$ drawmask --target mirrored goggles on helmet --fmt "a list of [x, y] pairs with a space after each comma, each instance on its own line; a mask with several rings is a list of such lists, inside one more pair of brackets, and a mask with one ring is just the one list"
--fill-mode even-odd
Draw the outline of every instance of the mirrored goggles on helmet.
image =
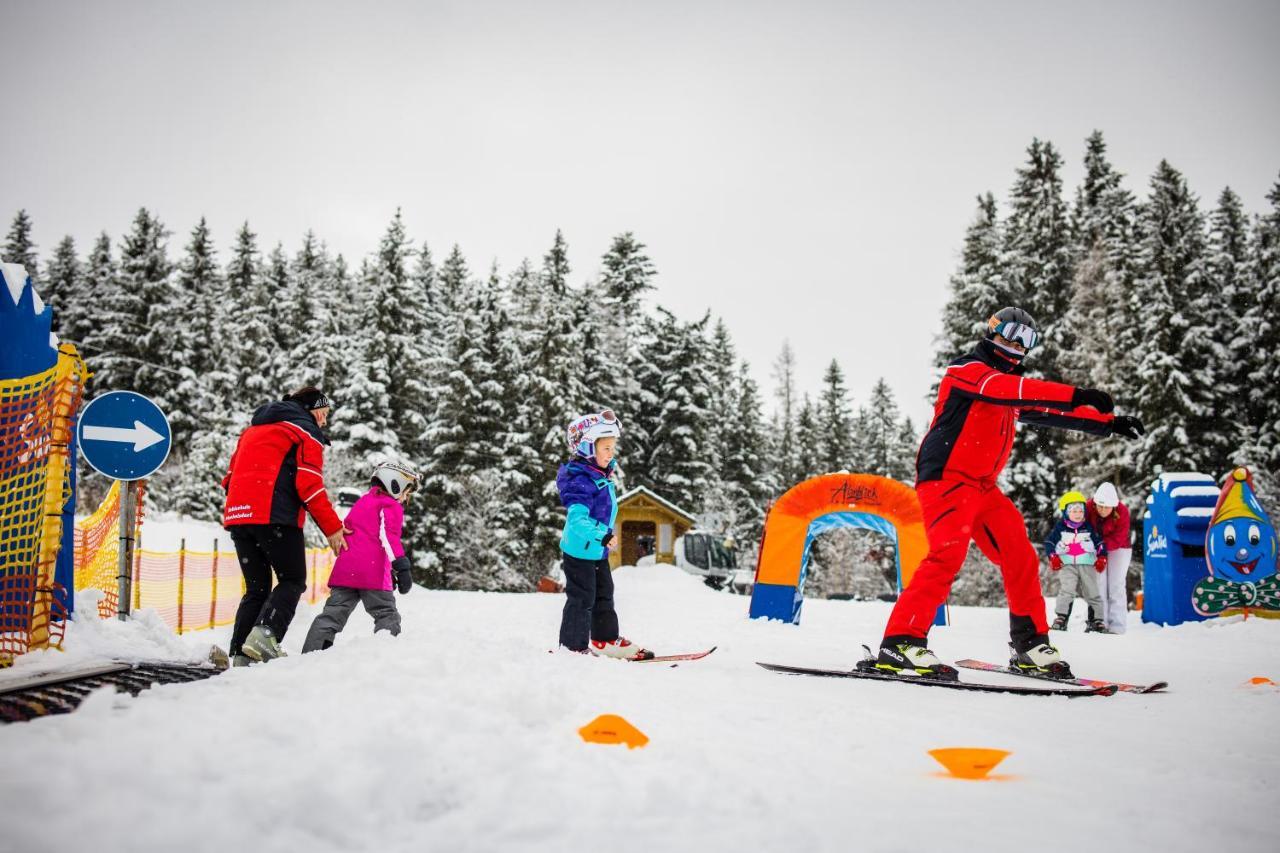
[[1028, 352], [1038, 344], [1038, 332], [1032, 327], [1018, 322], [1007, 322], [1001, 323], [993, 318], [990, 326], [992, 334], [1000, 335], [1009, 341], [1021, 344]]

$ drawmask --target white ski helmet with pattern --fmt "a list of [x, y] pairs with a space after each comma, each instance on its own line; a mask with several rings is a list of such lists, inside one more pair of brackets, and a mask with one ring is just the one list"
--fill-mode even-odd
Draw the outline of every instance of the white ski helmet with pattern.
[[420, 479], [419, 473], [407, 463], [399, 461], [390, 461], [378, 464], [373, 474], [373, 481], [380, 486], [391, 496], [398, 498], [405, 492], [411, 493], [416, 490]]
[[597, 440], [608, 437], [620, 437], [622, 433], [620, 421], [612, 409], [605, 409], [597, 413], [582, 415], [574, 419], [567, 428], [566, 439], [569, 450], [576, 455], [588, 458], [595, 457], [595, 445]]

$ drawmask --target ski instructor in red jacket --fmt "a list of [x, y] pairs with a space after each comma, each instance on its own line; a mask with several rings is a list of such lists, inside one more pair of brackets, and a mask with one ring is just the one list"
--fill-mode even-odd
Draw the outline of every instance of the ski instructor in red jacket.
[[[335, 554], [345, 549], [345, 529], [328, 499], [323, 480], [324, 448], [331, 443], [323, 431], [333, 404], [321, 390], [309, 385], [257, 409], [249, 426], [241, 435], [222, 484], [226, 494], [223, 522], [234, 544], [245, 581], [245, 591], [237, 612], [229, 651], [236, 665], [273, 659], [284, 654], [279, 645], [289, 627], [306, 584], [306, 554], [303, 528], [308, 512], [326, 536]], [[279, 580], [272, 590], [272, 570]]]
[[1069, 666], [1049, 641], [1045, 602], [1040, 584], [1038, 555], [1028, 537], [1023, 516], [996, 484], [1012, 449], [1016, 420], [1030, 426], [1071, 429], [1103, 436], [1140, 437], [1144, 428], [1136, 418], [1113, 415], [1113, 399], [1104, 391], [1021, 377], [1023, 357], [1039, 342], [1035, 322], [1026, 311], [1011, 307], [1002, 309], [989, 319], [987, 334], [974, 350], [950, 363], [941, 381], [933, 419], [917, 454], [917, 489], [930, 550], [893, 608], [874, 668], [896, 674], [956, 680], [958, 671], [942, 663], [927, 647], [927, 635], [939, 606], [944, 603], [972, 541], [1000, 569], [1010, 609], [1011, 666], [1028, 674], [1056, 678], [1072, 678]]

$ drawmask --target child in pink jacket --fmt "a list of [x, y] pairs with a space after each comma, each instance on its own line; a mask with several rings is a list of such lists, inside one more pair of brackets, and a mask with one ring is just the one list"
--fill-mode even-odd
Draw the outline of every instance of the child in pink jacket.
[[323, 612], [313, 621], [304, 644], [303, 653], [329, 648], [358, 603], [362, 603], [374, 622], [374, 631], [387, 630], [393, 635], [400, 634], [401, 620], [392, 591], [392, 577], [401, 594], [407, 594], [412, 587], [411, 564], [401, 542], [404, 510], [403, 505], [416, 488], [419, 474], [404, 463], [384, 463], [375, 470], [369, 491], [358, 500], [344, 519], [344, 526], [351, 531], [346, 538], [347, 548], [337, 557], [328, 582], [330, 593]]

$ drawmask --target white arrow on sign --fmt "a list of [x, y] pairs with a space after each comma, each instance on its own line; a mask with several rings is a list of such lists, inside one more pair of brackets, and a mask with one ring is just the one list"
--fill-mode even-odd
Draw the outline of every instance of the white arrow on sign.
[[164, 440], [164, 436], [157, 432], [140, 421], [134, 420], [134, 428], [124, 428], [84, 425], [83, 430], [83, 439], [134, 444], [134, 452], [139, 452]]

